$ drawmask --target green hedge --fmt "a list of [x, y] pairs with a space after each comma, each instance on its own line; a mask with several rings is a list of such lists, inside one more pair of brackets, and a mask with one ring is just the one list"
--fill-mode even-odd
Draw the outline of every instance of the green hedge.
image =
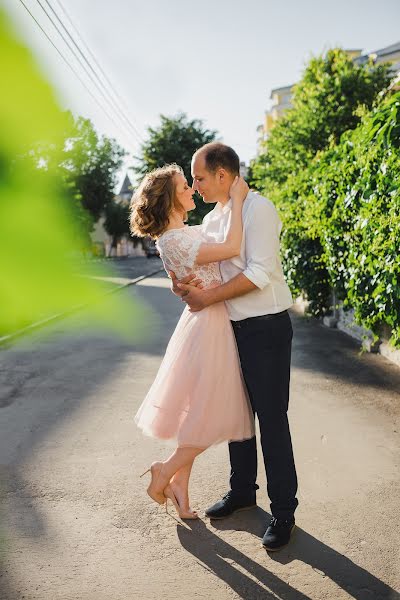
[[332, 285], [338, 289], [347, 306], [354, 308], [356, 320], [378, 335], [384, 323], [392, 329], [392, 342], [400, 347], [400, 92], [384, 99], [374, 110], [364, 116], [360, 125], [353, 131], [343, 135], [339, 146], [334, 150], [326, 152], [317, 168], [319, 181], [315, 191], [321, 211], [319, 230], [324, 259]]
[[338, 296], [346, 306], [354, 308], [356, 320], [378, 335], [384, 323], [392, 330], [392, 343], [400, 348], [400, 92], [382, 98], [372, 111], [364, 110], [360, 123], [356, 128], [343, 134], [339, 143], [316, 154], [300, 172], [289, 175], [284, 185], [284, 193], [272, 190], [271, 199], [276, 202], [284, 223], [282, 240], [284, 265], [289, 284], [294, 293], [305, 293], [310, 303], [310, 311], [318, 316], [330, 310], [331, 288], [335, 289]]
[[306, 294], [311, 314], [322, 315], [332, 310], [332, 288], [336, 297], [355, 310], [355, 319], [378, 335], [384, 325], [391, 330], [393, 343], [400, 347], [400, 290], [399, 286], [400, 210], [399, 186], [400, 182], [400, 93], [389, 92], [392, 76], [389, 65], [370, 62], [361, 65], [355, 62], [341, 49], [335, 48], [309, 60], [301, 79], [294, 88], [292, 107], [277, 122], [263, 146], [262, 153], [251, 163], [252, 184], [275, 203], [283, 221], [282, 249], [284, 269], [293, 294]]

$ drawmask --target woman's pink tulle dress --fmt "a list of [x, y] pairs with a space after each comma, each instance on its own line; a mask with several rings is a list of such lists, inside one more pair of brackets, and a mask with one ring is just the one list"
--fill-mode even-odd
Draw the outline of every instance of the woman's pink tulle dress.
[[[185, 307], [170, 341], [156, 378], [135, 417], [135, 421], [145, 434], [164, 440], [173, 440], [177, 445], [204, 448], [225, 441], [242, 440], [254, 437], [254, 419], [243, 381], [237, 348], [227, 311], [224, 303], [218, 303], [193, 314]], [[199, 266], [195, 264], [196, 255], [203, 240], [201, 226], [185, 227], [181, 229], [168, 230], [158, 240], [157, 245], [166, 270], [173, 270], [179, 279], [191, 272], [201, 279], [205, 288], [222, 284], [218, 263]]]

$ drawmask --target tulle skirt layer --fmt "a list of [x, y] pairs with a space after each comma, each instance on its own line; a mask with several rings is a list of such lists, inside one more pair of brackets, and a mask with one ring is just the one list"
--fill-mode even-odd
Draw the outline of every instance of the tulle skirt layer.
[[251, 438], [254, 434], [254, 419], [243, 381], [236, 343], [224, 302], [206, 308], [199, 312], [191, 313], [186, 306], [169, 343], [165, 355], [155, 380], [135, 417], [135, 421], [145, 434], [164, 440], [174, 440], [178, 446], [206, 447], [225, 441], [237, 441]]

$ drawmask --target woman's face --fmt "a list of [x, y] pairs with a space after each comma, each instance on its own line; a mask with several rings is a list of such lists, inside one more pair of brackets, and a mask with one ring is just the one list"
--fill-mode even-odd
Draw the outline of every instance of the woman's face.
[[184, 175], [178, 173], [174, 175], [174, 177], [176, 198], [186, 213], [192, 210], [196, 207], [193, 197], [195, 193], [192, 187], [189, 186], [186, 179]]

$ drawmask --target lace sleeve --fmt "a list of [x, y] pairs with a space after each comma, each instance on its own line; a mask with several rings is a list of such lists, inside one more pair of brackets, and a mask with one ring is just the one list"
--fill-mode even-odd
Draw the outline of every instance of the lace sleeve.
[[157, 244], [162, 259], [166, 269], [174, 271], [178, 277], [182, 277], [191, 272], [194, 268], [197, 255], [202, 242], [201, 238], [194, 239], [184, 232], [178, 230], [165, 233], [158, 241]]

